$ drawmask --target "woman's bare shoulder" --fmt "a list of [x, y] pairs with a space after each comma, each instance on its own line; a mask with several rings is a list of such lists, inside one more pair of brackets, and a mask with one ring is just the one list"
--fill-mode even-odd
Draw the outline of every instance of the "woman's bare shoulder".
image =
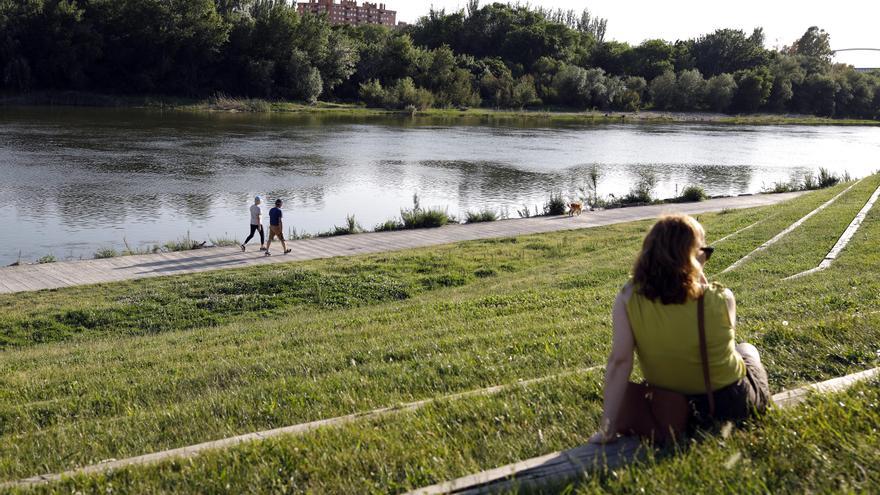
[[630, 278], [624, 285], [621, 289], [617, 297], [618, 300], [624, 303], [628, 302], [632, 296], [634, 292], [634, 285], [632, 280]]

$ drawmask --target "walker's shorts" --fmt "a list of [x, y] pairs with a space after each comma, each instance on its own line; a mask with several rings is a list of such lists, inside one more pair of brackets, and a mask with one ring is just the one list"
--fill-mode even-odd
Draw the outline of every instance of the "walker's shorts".
[[281, 227], [276, 225], [270, 225], [269, 234], [269, 241], [273, 240], [273, 239], [277, 238], [282, 241], [285, 241], [284, 236]]

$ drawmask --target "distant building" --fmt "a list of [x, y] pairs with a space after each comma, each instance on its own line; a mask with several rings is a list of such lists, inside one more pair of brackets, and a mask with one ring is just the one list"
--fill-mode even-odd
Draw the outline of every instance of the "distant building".
[[384, 3], [375, 3], [365, 2], [359, 6], [356, 0], [340, 0], [338, 4], [333, 0], [310, 0], [306, 2], [299, 2], [297, 6], [298, 12], [302, 14], [308, 12], [316, 14], [326, 14], [330, 23], [335, 25], [342, 24], [358, 25], [363, 24], [373, 24], [396, 27], [396, 11], [387, 10]]
[[858, 72], [869, 73], [877, 71], [880, 71], [880, 67], [876, 68], [860, 68], [858, 67], [854, 69]]

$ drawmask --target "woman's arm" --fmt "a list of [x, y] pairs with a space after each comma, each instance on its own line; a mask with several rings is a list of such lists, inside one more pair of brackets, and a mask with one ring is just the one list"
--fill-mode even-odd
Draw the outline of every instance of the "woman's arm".
[[728, 312], [730, 323], [732, 328], [736, 328], [736, 301], [734, 295], [730, 289], [725, 289], [724, 296]]
[[612, 310], [613, 326], [613, 335], [612, 350], [606, 367], [604, 397], [604, 411], [599, 430], [589, 441], [597, 443], [606, 443], [616, 440], [617, 421], [629, 378], [633, 367], [633, 361], [634, 341], [631, 328], [626, 311], [626, 304], [632, 294], [632, 287], [628, 285], [622, 289], [615, 302]]

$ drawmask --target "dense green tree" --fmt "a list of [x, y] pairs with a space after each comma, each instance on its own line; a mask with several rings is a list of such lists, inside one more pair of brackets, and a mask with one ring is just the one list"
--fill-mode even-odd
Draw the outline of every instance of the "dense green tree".
[[789, 47], [778, 51], [765, 49], [763, 32], [722, 29], [695, 39], [675, 41], [648, 40], [636, 46], [604, 40], [608, 22], [585, 11], [553, 10], [495, 2], [480, 6], [476, 0], [469, 0], [464, 9], [449, 13], [433, 10], [415, 25], [400, 30], [374, 25], [332, 26], [325, 15], [298, 15], [295, 3], [283, 0], [0, 0], [0, 87], [1, 91], [65, 90], [194, 96], [217, 94], [314, 102], [320, 99], [358, 101], [392, 108], [470, 106], [519, 107], [543, 104], [590, 108], [636, 110], [650, 100], [657, 109], [686, 110], [805, 112], [833, 116], [880, 118], [880, 74], [858, 74], [850, 66], [832, 65], [829, 34], [813, 26]]
[[674, 108], [676, 96], [676, 88], [677, 78], [675, 72], [668, 71], [651, 81], [649, 88], [651, 99], [655, 108], [666, 110]]
[[794, 43], [790, 48], [790, 52], [795, 55], [815, 58], [830, 62], [833, 53], [831, 48], [830, 39], [830, 35], [822, 29], [816, 26], [812, 26], [805, 32], [803, 36]]
[[730, 107], [737, 90], [737, 85], [733, 76], [727, 73], [711, 77], [707, 82], [704, 102], [710, 110], [718, 112], [727, 112]]
[[580, 108], [607, 108], [615, 95], [609, 92], [606, 82], [606, 77], [603, 69], [586, 69], [577, 66], [567, 65], [560, 70], [554, 78], [553, 85], [555, 92], [558, 96], [560, 103]]
[[513, 88], [512, 95], [512, 105], [517, 108], [522, 108], [527, 106], [538, 105], [542, 103], [538, 96], [533, 78], [529, 75], [525, 75], [519, 79]]
[[712, 76], [724, 73], [733, 73], [738, 71], [751, 69], [766, 64], [768, 55], [764, 45], [763, 29], [756, 28], [749, 37], [741, 30], [721, 29], [697, 39], [693, 44], [692, 51], [696, 67], [703, 75]]
[[652, 40], [647, 40], [632, 50], [631, 60], [628, 69], [627, 74], [643, 77], [650, 80], [670, 70], [675, 70], [675, 47], [663, 40], [656, 39]]
[[802, 83], [805, 76], [805, 72], [801, 65], [795, 57], [790, 56], [780, 53], [775, 56], [770, 66], [770, 71], [773, 78], [773, 84], [771, 93], [768, 99], [767, 106], [770, 110], [781, 112], [787, 110], [794, 93], [794, 85], [798, 85]]
[[695, 69], [680, 72], [677, 76], [675, 87], [674, 107], [679, 110], [692, 111], [699, 109], [704, 97], [706, 82], [700, 72]]
[[798, 97], [800, 110], [805, 112], [829, 117], [835, 115], [836, 111], [836, 94], [839, 89], [837, 82], [830, 75], [822, 74], [811, 74], [805, 78], [803, 85], [800, 89]]
[[644, 100], [648, 89], [648, 84], [646, 78], [638, 76], [628, 76], [624, 81], [627, 90], [634, 92], [638, 96], [640, 101]]
[[772, 90], [773, 84], [773, 78], [769, 70], [765, 67], [758, 67], [760, 68], [739, 71], [733, 75], [737, 85], [737, 91], [734, 97], [733, 104], [733, 108], [739, 112], [755, 112], [766, 104]]
[[633, 49], [626, 43], [611, 41], [598, 45], [594, 50], [591, 57], [591, 64], [592, 66], [601, 68], [609, 74], [620, 75], [631, 73], [630, 68], [633, 64]]

